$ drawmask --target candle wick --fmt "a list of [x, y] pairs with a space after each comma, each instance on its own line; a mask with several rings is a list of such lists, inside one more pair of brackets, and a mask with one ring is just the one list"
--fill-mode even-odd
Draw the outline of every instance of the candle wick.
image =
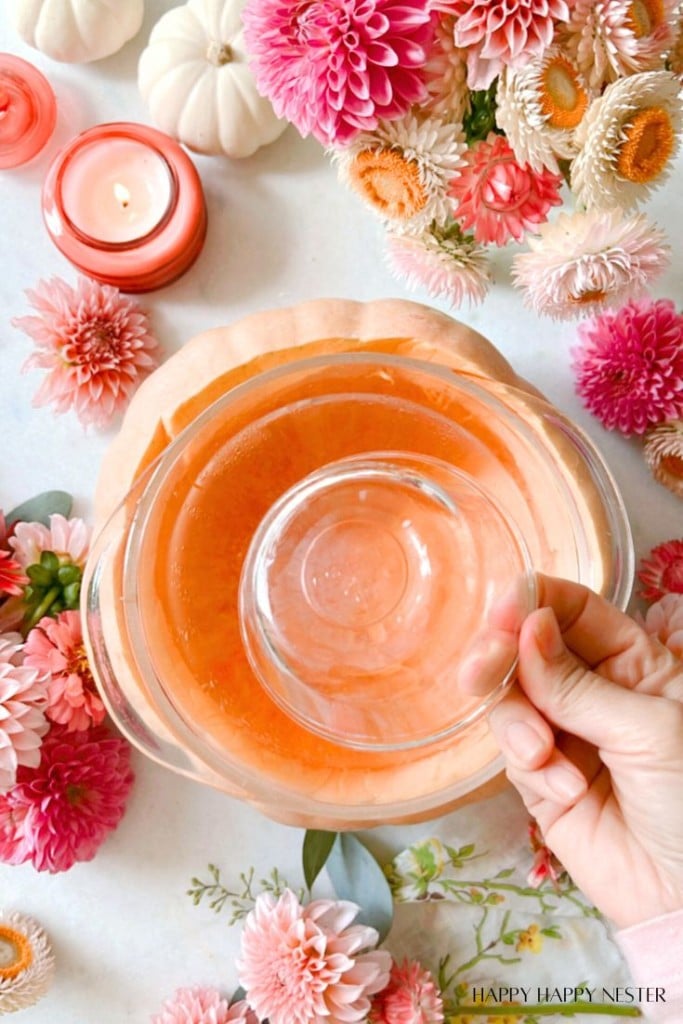
[[229, 44], [216, 41], [211, 41], [208, 47], [206, 55], [207, 60], [216, 66], [221, 66], [233, 61], [234, 57], [233, 52]]

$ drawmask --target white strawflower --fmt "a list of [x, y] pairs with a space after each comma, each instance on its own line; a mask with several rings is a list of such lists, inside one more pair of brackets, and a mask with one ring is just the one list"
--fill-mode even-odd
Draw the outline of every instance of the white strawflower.
[[447, 299], [455, 308], [463, 305], [466, 301], [471, 305], [480, 303], [486, 295], [491, 279], [488, 256], [485, 248], [476, 243], [472, 237], [463, 235], [458, 225], [453, 223], [449, 226], [442, 228], [435, 225], [419, 235], [390, 233], [387, 237], [386, 248], [387, 264], [394, 275], [405, 281], [410, 290], [423, 289], [432, 297]]
[[42, 927], [32, 918], [19, 913], [0, 914], [0, 1015], [16, 1012], [33, 1005], [45, 994], [54, 976], [54, 959], [48, 938]]
[[679, 496], [683, 498], [683, 420], [670, 420], [650, 430], [645, 436], [644, 453], [645, 459], [655, 479]]

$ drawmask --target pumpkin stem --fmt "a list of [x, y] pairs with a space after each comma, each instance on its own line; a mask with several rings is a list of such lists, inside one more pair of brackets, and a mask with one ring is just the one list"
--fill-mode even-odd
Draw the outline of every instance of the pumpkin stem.
[[217, 66], [221, 66], [231, 62], [233, 59], [233, 53], [231, 47], [227, 44], [214, 41], [210, 41], [206, 56], [209, 62]]

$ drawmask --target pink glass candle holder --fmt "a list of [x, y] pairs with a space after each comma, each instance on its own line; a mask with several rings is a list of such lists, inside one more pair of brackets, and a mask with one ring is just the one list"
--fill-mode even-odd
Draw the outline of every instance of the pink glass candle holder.
[[0, 169], [8, 169], [20, 166], [31, 160], [44, 148], [54, 131], [57, 110], [55, 96], [49, 83], [38, 69], [22, 59], [11, 54], [0, 53]]
[[128, 292], [144, 292], [165, 286], [179, 277], [196, 261], [205, 240], [207, 220], [203, 190], [197, 170], [185, 151], [170, 137], [150, 127], [124, 122], [100, 125], [79, 135], [58, 153], [47, 174], [43, 190], [43, 213], [48, 232], [59, 250], [83, 273]]

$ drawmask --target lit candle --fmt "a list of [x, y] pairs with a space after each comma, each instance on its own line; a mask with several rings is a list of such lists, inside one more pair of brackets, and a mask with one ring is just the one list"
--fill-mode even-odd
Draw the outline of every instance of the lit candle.
[[153, 128], [127, 123], [99, 125], [77, 137], [57, 155], [48, 173], [43, 190], [43, 210], [47, 228], [57, 247], [71, 262], [88, 275], [131, 292], [146, 291], [166, 285], [186, 271], [200, 253], [206, 233], [206, 209], [201, 183], [193, 162], [174, 140]]
[[27, 163], [43, 149], [53, 132], [56, 119], [56, 103], [54, 93], [44, 76], [31, 64], [11, 54], [0, 53], [0, 169], [14, 168]]

